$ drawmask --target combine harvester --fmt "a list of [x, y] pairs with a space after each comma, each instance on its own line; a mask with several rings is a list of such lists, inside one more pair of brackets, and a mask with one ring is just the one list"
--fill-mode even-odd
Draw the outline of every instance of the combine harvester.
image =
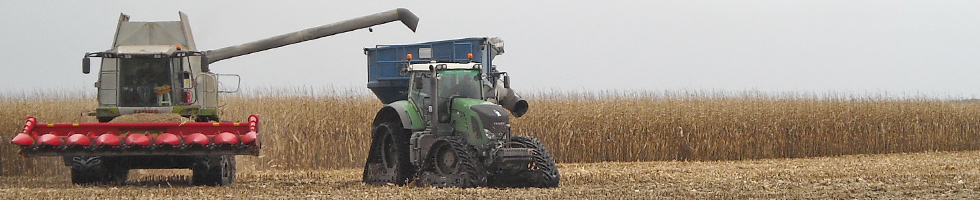
[[[129, 16], [121, 14], [112, 49], [103, 52], [85, 53], [81, 70], [87, 75], [90, 71], [90, 57], [101, 57], [101, 68], [97, 84], [99, 105], [93, 114], [100, 123], [40, 123], [36, 118], [28, 117], [22, 132], [16, 134], [11, 143], [19, 145], [24, 156], [62, 156], [66, 166], [70, 166], [72, 182], [76, 184], [103, 183], [125, 184], [130, 169], [156, 169], [189, 168], [193, 170], [192, 181], [193, 185], [227, 185], [232, 183], [235, 176], [235, 155], [259, 155], [261, 146], [260, 120], [257, 115], [249, 116], [246, 122], [219, 122], [218, 93], [237, 91], [237, 75], [211, 73], [208, 66], [217, 61], [400, 20], [414, 32], [419, 19], [407, 9], [396, 9], [379, 13], [281, 35], [240, 45], [205, 51], [197, 50], [186, 15], [180, 12], [180, 21], [144, 22], [129, 21]], [[196, 122], [158, 122], [106, 123], [119, 116], [138, 113], [174, 113]], [[219, 77], [230, 77], [236, 82], [233, 90], [219, 89]]]
[[385, 105], [376, 115], [372, 124], [372, 143], [363, 173], [363, 181], [373, 184], [390, 184], [403, 185], [414, 181], [417, 185], [445, 187], [558, 187], [560, 175], [549, 152], [538, 139], [526, 136], [516, 136], [511, 132], [510, 115], [520, 117], [528, 111], [528, 104], [510, 88], [509, 77], [506, 72], [500, 72], [492, 62], [493, 58], [503, 53], [503, 41], [496, 38], [466, 38], [461, 39], [402, 45], [380, 45], [375, 48], [364, 49], [368, 59], [369, 80], [368, 86]]

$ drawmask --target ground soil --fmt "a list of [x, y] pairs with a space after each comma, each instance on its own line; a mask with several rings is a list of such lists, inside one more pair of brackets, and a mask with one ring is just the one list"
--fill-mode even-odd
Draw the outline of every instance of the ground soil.
[[560, 188], [501, 189], [487, 188], [465, 189], [450, 189], [366, 185], [360, 181], [361, 169], [293, 171], [239, 171], [235, 185], [224, 187], [201, 187], [189, 185], [190, 170], [133, 170], [127, 186], [77, 186], [69, 184], [69, 176], [0, 176], [0, 199], [97, 198], [101, 199], [138, 198], [190, 199], [195, 198], [239, 199], [265, 198], [276, 199], [300, 199], [427, 198], [531, 199], [574, 198], [596, 199], [647, 198], [742, 199], [746, 198], [837, 199], [869, 198], [902, 199], [914, 198], [931, 199], [966, 198], [975, 200], [980, 194], [980, 151], [934, 152], [907, 154], [861, 155], [819, 158], [705, 162], [652, 162], [559, 164], [562, 177]]

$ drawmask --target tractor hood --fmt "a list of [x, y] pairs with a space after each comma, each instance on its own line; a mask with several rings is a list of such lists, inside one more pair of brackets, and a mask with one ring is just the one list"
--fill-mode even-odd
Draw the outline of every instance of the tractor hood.
[[451, 115], [457, 122], [457, 129], [471, 131], [475, 133], [481, 133], [476, 135], [498, 138], [503, 138], [510, 130], [509, 126], [510, 113], [500, 105], [477, 99], [463, 98], [455, 98], [452, 105], [453, 114]]
[[483, 104], [479, 105], [474, 105], [469, 108], [477, 113], [480, 123], [486, 129], [493, 133], [504, 133], [509, 125], [509, 112], [502, 107], [498, 105], [494, 104]]

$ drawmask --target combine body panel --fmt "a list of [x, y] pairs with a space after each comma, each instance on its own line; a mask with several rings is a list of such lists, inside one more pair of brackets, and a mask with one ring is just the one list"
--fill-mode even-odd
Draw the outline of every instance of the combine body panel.
[[382, 45], [364, 50], [368, 58], [368, 86], [385, 105], [377, 114], [373, 122], [372, 141], [363, 174], [363, 181], [373, 184], [394, 184], [403, 185], [413, 181], [417, 184], [444, 187], [557, 187], [560, 177], [553, 159], [540, 141], [531, 137], [517, 136], [511, 134], [510, 116], [521, 117], [527, 110], [529, 104], [511, 89], [507, 73], [498, 71], [492, 61], [494, 57], [503, 53], [503, 41], [496, 38], [465, 38], [461, 39], [402, 45]]
[[[91, 57], [100, 58], [101, 62], [98, 72], [98, 107], [91, 114], [101, 123], [41, 123], [33, 117], [28, 118], [24, 129], [10, 141], [20, 146], [23, 156], [62, 156], [72, 175], [72, 182], [77, 184], [100, 183], [125, 183], [129, 169], [189, 168], [193, 170], [192, 182], [196, 185], [227, 185], [233, 182], [235, 171], [235, 155], [259, 155], [262, 135], [258, 130], [259, 119], [257, 115], [250, 116], [246, 122], [222, 122], [218, 111], [219, 93], [236, 92], [238, 84], [219, 80], [238, 75], [214, 74], [209, 67], [214, 62], [395, 21], [400, 21], [414, 32], [419, 19], [407, 9], [401, 8], [276, 36], [239, 45], [199, 52], [194, 40], [187, 16], [180, 12], [180, 21], [163, 21], [149, 22], [131, 21], [128, 15], [120, 14], [111, 50], [86, 53], [82, 63], [82, 71], [86, 74], [91, 72]], [[141, 113], [174, 113], [186, 118], [190, 122], [155, 122], [107, 123], [120, 116]], [[233, 88], [218, 88], [232, 84]]]

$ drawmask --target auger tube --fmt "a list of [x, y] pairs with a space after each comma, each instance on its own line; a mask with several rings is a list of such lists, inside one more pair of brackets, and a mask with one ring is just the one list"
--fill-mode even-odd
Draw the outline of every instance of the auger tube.
[[419, 18], [405, 7], [392, 10], [334, 23], [284, 34], [264, 39], [243, 44], [205, 51], [204, 53], [208, 58], [206, 63], [213, 63], [222, 60], [275, 48], [342, 33], [369, 27], [399, 20], [414, 32], [418, 24]]
[[528, 110], [528, 102], [517, 94], [513, 89], [509, 88], [499, 88], [496, 90], [500, 93], [498, 104], [508, 110], [512, 113], [514, 117], [520, 117], [524, 115]]

